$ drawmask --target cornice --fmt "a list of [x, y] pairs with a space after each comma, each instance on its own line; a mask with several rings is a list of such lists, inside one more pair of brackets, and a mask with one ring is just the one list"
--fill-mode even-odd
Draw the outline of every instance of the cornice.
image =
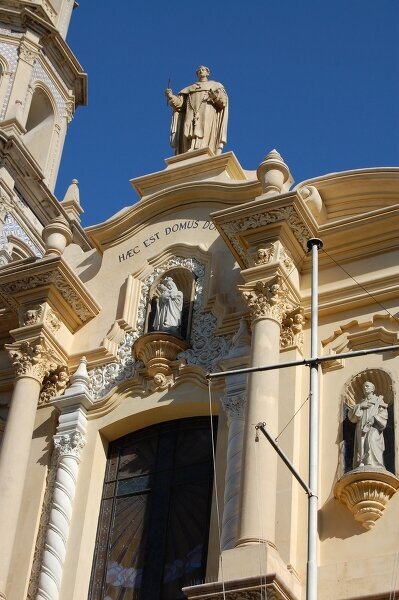
[[289, 232], [291, 251], [298, 256], [306, 252], [306, 242], [310, 237], [314, 237], [317, 230], [317, 224], [298, 192], [289, 192], [289, 193], [269, 198], [259, 197], [238, 207], [232, 207], [210, 214], [220, 234], [241, 267], [246, 269], [254, 265], [251, 255], [251, 246], [257, 245], [267, 238], [266, 231], [283, 227]]
[[3, 268], [0, 272], [0, 293], [4, 302], [14, 310], [18, 310], [22, 301], [27, 301], [32, 294], [36, 296], [41, 290], [56, 308], [58, 313], [62, 315], [66, 325], [73, 331], [83, 324], [97, 315], [100, 311], [100, 307], [79, 278], [69, 266], [62, 257], [45, 257], [34, 262], [25, 260]]
[[367, 212], [385, 208], [399, 203], [399, 167], [381, 167], [377, 168], [360, 169], [328, 174], [303, 181], [295, 186], [295, 190], [310, 186], [316, 187], [322, 198], [327, 211], [327, 227], [330, 222], [361, 215]]
[[249, 181], [241, 182], [199, 181], [180, 184], [158, 192], [142, 200], [106, 221], [100, 224], [87, 228], [86, 232], [94, 245], [101, 251], [118, 244], [128, 238], [137, 233], [151, 221], [155, 222], [161, 215], [170, 214], [177, 210], [188, 210], [208, 206], [212, 210], [216, 209], [215, 204], [228, 207], [240, 204], [254, 198], [260, 192], [260, 184], [256, 181]]
[[233, 152], [227, 152], [216, 156], [207, 148], [175, 156], [166, 160], [167, 166], [164, 170], [133, 179], [130, 182], [141, 197], [145, 197], [153, 194], [158, 191], [164, 190], [170, 186], [174, 186], [192, 181], [207, 180], [217, 177], [222, 177], [235, 181], [247, 181], [248, 177], [242, 168]]

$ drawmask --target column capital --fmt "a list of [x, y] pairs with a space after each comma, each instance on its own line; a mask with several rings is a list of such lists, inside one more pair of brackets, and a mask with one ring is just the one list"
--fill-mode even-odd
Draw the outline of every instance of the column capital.
[[263, 318], [271, 319], [277, 321], [280, 325], [287, 314], [295, 309], [295, 304], [291, 299], [287, 286], [283, 284], [280, 275], [268, 281], [260, 281], [244, 286], [238, 286], [243, 295], [251, 314], [252, 321]]
[[229, 421], [233, 419], [239, 419], [244, 418], [245, 413], [246, 399], [246, 394], [245, 392], [237, 394], [230, 394], [226, 393], [221, 399], [223, 407], [227, 414]]
[[6, 344], [5, 348], [9, 354], [15, 368], [17, 377], [29, 377], [35, 379], [41, 384], [45, 376], [57, 368], [57, 365], [54, 352], [45, 346], [44, 338], [39, 338], [29, 341], [20, 341], [13, 344]]
[[86, 442], [85, 437], [80, 431], [75, 430], [68, 433], [61, 434], [56, 434], [54, 437], [54, 444], [55, 448], [58, 453], [59, 458], [66, 456], [71, 456], [79, 459], [81, 451], [85, 445]]

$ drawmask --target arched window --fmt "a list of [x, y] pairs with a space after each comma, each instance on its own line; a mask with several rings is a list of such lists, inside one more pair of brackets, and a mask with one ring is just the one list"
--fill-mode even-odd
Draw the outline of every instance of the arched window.
[[212, 451], [210, 418], [195, 417], [158, 424], [128, 435], [110, 444], [103, 493], [89, 595], [89, 600], [172, 600], [185, 598], [180, 588], [204, 581], [206, 564], [212, 485]]
[[33, 94], [27, 121], [26, 126], [26, 133], [24, 136], [24, 141], [26, 146], [43, 170], [45, 169], [46, 163], [50, 148], [54, 125], [55, 117], [52, 105], [46, 93], [38, 87]]

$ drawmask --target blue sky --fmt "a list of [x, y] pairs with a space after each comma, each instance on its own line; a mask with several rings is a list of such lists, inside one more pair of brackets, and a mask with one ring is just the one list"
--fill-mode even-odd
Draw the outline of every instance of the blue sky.
[[195, 81], [196, 66], [203, 63], [211, 68], [211, 78], [223, 83], [229, 95], [229, 121], [227, 150], [233, 150], [244, 169], [255, 169], [271, 148], [277, 148], [289, 166], [296, 182], [330, 172], [374, 166], [399, 166], [399, 0], [246, 0], [195, 1], [187, 0], [141, 2], [132, 0], [80, 0], [80, 5], [74, 12], [67, 40], [89, 77], [89, 105], [79, 108], [69, 128], [56, 189], [57, 197], [62, 198], [72, 178], [78, 178], [84, 214], [83, 225], [90, 225], [103, 221], [122, 208], [138, 201], [129, 179], [165, 168], [164, 159], [172, 154], [169, 144], [170, 108], [166, 106], [164, 90], [170, 77], [174, 92]]

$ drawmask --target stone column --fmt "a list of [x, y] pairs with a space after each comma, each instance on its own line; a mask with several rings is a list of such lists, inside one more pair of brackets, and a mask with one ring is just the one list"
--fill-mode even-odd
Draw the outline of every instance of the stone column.
[[42, 343], [41, 338], [33, 342], [20, 342], [6, 347], [10, 354], [16, 369], [17, 376], [13, 392], [0, 455], [0, 529], [1, 533], [0, 556], [0, 598], [5, 598], [5, 591], [22, 498], [25, 479], [41, 384], [45, 376], [52, 369], [51, 356]]
[[[242, 468], [242, 497], [237, 546], [242, 546], [262, 543], [275, 548], [275, 526], [277, 471], [277, 455], [264, 438], [255, 443], [255, 425], [259, 422], [266, 422], [267, 429], [273, 435], [278, 435], [279, 370], [251, 373], [248, 378], [248, 394]], [[270, 283], [257, 282], [251, 289], [244, 288], [243, 292], [252, 315], [252, 325], [251, 366], [259, 366], [278, 363], [280, 343], [280, 324], [288, 307], [287, 294], [277, 278]]]
[[[223, 520], [221, 538], [221, 545], [223, 551], [234, 547], [237, 539], [240, 503], [243, 438], [244, 433], [247, 377], [245, 373], [226, 377], [225, 393], [222, 399], [222, 405], [228, 416], [228, 440], [224, 500]], [[232, 347], [228, 354], [219, 364], [223, 370], [228, 370], [244, 368], [248, 366], [251, 338], [247, 321], [242, 319], [237, 333], [234, 337]]]
[[58, 427], [54, 439], [54, 451], [57, 459], [56, 464], [57, 469], [45, 543], [43, 550], [37, 588], [36, 600], [58, 600], [60, 589], [75, 495], [81, 451], [85, 444], [85, 437], [87, 420], [86, 414], [93, 402], [89, 390], [89, 379], [86, 367], [87, 360], [83, 357], [78, 369], [71, 379], [72, 384], [62, 397], [53, 400], [53, 404], [61, 410]]

